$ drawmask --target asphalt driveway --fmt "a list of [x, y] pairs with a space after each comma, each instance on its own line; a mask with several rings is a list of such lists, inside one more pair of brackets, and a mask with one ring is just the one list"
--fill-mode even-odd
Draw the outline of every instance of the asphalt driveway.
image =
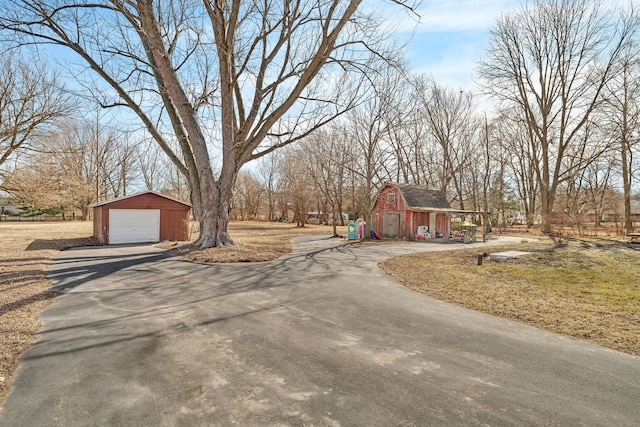
[[456, 246], [428, 245], [337, 246], [334, 240], [316, 237], [297, 240], [293, 254], [272, 263], [232, 265], [200, 265], [181, 260], [151, 246], [94, 247], [63, 251], [50, 268], [49, 275], [63, 293], [42, 316], [41, 339], [25, 354], [0, 417], [1, 426], [227, 426], [405, 426], [478, 425], [637, 426], [640, 419], [640, 362], [639, 358], [447, 304], [404, 288], [375, 267], [377, 262], [392, 255], [418, 250], [449, 250]]

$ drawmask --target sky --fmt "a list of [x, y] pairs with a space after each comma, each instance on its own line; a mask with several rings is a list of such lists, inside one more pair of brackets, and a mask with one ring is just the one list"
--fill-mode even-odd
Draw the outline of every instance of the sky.
[[497, 16], [521, 5], [519, 0], [425, 0], [417, 11], [420, 18], [413, 16], [395, 6], [391, 21], [397, 22], [398, 31], [397, 36], [400, 41], [408, 41], [407, 52], [408, 59], [413, 72], [431, 74], [438, 83], [468, 90], [474, 89], [473, 74], [476, 61], [485, 55], [489, 39], [489, 30]]

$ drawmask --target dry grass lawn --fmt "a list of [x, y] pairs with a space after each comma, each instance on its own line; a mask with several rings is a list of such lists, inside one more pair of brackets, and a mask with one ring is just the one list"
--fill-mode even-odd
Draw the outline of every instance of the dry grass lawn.
[[[176, 244], [170, 245], [164, 244], [163, 247], [172, 249], [190, 260], [200, 262], [255, 262], [272, 261], [290, 252], [292, 248], [291, 238], [309, 235], [330, 235], [334, 232], [332, 226], [318, 225], [305, 225], [305, 227], [297, 227], [291, 223], [243, 221], [229, 223], [229, 233], [237, 244], [232, 246], [217, 248], [210, 248], [202, 250], [194, 248], [191, 244]], [[346, 236], [347, 226], [338, 227], [337, 231], [338, 235]]]
[[36, 334], [40, 327], [39, 313], [50, 304], [55, 294], [48, 290], [51, 284], [46, 277], [45, 270], [51, 259], [59, 250], [71, 247], [92, 244], [92, 224], [88, 222], [41, 223], [35, 222], [0, 222], [0, 299], [0, 402], [8, 390], [9, 382], [19, 362], [20, 355], [29, 348], [33, 341], [37, 338]]
[[482, 266], [476, 266], [477, 250], [414, 254], [391, 259], [380, 264], [383, 269], [410, 288], [442, 300], [475, 310], [525, 323], [539, 328], [595, 343], [635, 355], [640, 355], [640, 246], [602, 239], [570, 239], [558, 244], [548, 241], [490, 249], [493, 253], [503, 250], [533, 251], [533, 253], [505, 263], [490, 262], [486, 257]]

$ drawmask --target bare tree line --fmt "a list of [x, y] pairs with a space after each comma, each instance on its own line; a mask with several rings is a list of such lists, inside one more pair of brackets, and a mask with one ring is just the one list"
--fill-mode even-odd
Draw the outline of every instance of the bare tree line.
[[[376, 22], [358, 12], [359, 2], [335, 3], [332, 10], [304, 2], [284, 2], [274, 11], [256, 4], [245, 9], [236, 2], [203, 2], [203, 8], [181, 9], [176, 5], [151, 10], [144, 2], [123, 3], [110, 1], [90, 7], [80, 20], [65, 13], [81, 6], [72, 2], [13, 2], [0, 19], [3, 32], [20, 36], [17, 44], [48, 42], [73, 50], [116, 92], [115, 98], [101, 100], [103, 107], [128, 106], [143, 123], [150, 137], [117, 136], [98, 143], [110, 157], [85, 142], [74, 148], [56, 146], [69, 137], [49, 138], [45, 144], [56, 156], [30, 158], [59, 176], [86, 176], [84, 187], [95, 190], [83, 199], [68, 189], [64, 199], [83, 209], [102, 195], [123, 196], [133, 185], [190, 198], [203, 233], [199, 242], [203, 246], [232, 244], [225, 227], [230, 215], [239, 218], [286, 218], [303, 225], [310, 210], [341, 221], [345, 212], [368, 218], [375, 193], [385, 181], [432, 186], [444, 190], [453, 206], [463, 210], [487, 210], [497, 225], [520, 213], [530, 226], [539, 218], [544, 232], [553, 232], [553, 220], [559, 213], [579, 225], [591, 214], [597, 224], [609, 212], [621, 213], [625, 233], [633, 231], [632, 198], [637, 189], [639, 116], [638, 18], [633, 4], [613, 11], [598, 1], [534, 0], [495, 19], [486, 56], [477, 66], [480, 94], [440, 85], [429, 76], [412, 74], [382, 41]], [[135, 30], [137, 38], [100, 34], [87, 22], [94, 7], [113, 19], [114, 28]], [[28, 167], [19, 178], [18, 169], [1, 184], [17, 194], [18, 182], [38, 181]], [[73, 134], [70, 124], [53, 118], [60, 135]], [[308, 23], [315, 37], [299, 38], [298, 31]], [[250, 17], [263, 17], [259, 26], [243, 27]], [[208, 134], [221, 133], [215, 145], [207, 141]], [[68, 153], [76, 153], [83, 162], [70, 161]], [[31, 22], [18, 12], [43, 19]], [[479, 111], [493, 101], [496, 109]], [[205, 22], [214, 26], [211, 35]]]
[[21, 153], [15, 160], [15, 167], [4, 171], [0, 189], [7, 193], [20, 205], [32, 213], [43, 212], [56, 215], [80, 211], [81, 219], [88, 219], [91, 205], [107, 199], [122, 197], [131, 194], [132, 188], [144, 188], [182, 199], [188, 198], [188, 187], [186, 181], [169, 161], [153, 145], [137, 142], [138, 136], [106, 127], [89, 120], [68, 117], [51, 122], [47, 134], [30, 140], [30, 150]]
[[[390, 62], [383, 35], [379, 33], [379, 19], [360, 11], [361, 0], [319, 2], [303, 0], [289, 0], [282, 2], [244, 2], [240, 0], [205, 0], [192, 2], [104, 0], [92, 3], [71, 0], [3, 1], [0, 28], [14, 46], [55, 46], [83, 62], [99, 81], [105, 107], [125, 107], [135, 114], [159, 146], [188, 180], [193, 211], [200, 224], [199, 246], [206, 247], [234, 244], [227, 232], [232, 189], [239, 171], [244, 164], [298, 140], [349, 109], [361, 94], [361, 84], [366, 74]], [[207, 135], [217, 134], [216, 146], [209, 143]], [[212, 157], [221, 163], [215, 172]], [[406, 2], [394, 1], [399, 7]]]

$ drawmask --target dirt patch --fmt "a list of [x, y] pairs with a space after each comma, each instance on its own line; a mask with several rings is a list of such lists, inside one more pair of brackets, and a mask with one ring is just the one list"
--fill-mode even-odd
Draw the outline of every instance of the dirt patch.
[[417, 291], [454, 304], [532, 325], [543, 329], [599, 344], [635, 355], [640, 355], [640, 248], [613, 240], [599, 239], [564, 239], [560, 241], [545, 240], [540, 242], [492, 248], [495, 252], [510, 250], [528, 251], [532, 254], [502, 263], [485, 260], [481, 266], [476, 265], [478, 251], [470, 250], [415, 254], [395, 258], [381, 263], [381, 267], [408, 287]]
[[49, 306], [56, 293], [49, 291], [51, 284], [47, 278], [45, 271], [51, 259], [59, 250], [76, 246], [95, 244], [92, 237], [92, 224], [87, 222], [25, 223], [0, 222], [0, 298], [0, 403], [9, 388], [10, 381], [18, 365], [20, 355], [29, 348], [37, 337], [36, 333], [40, 329], [39, 312]]

